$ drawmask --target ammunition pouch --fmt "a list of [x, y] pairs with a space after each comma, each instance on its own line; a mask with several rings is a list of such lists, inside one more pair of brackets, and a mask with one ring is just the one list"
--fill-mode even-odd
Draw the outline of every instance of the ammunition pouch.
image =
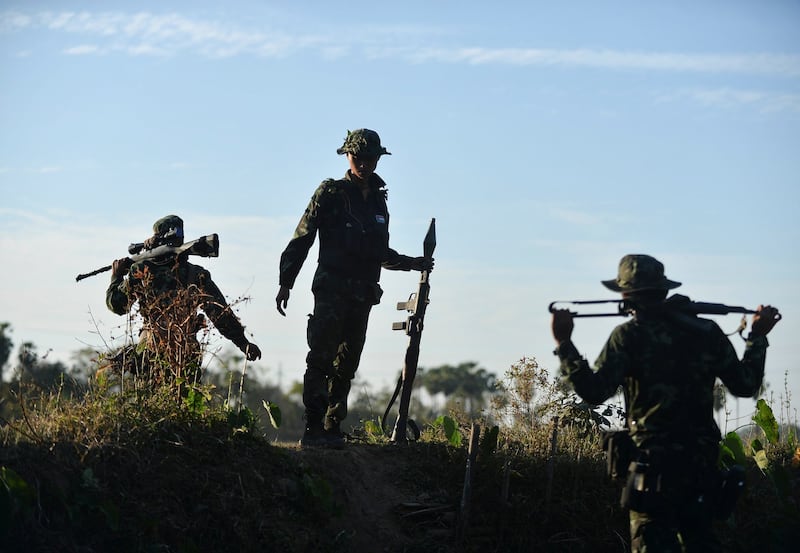
[[745, 483], [745, 474], [743, 466], [736, 465], [722, 473], [711, 467], [705, 468], [687, 465], [673, 455], [637, 448], [628, 467], [626, 482], [621, 495], [620, 505], [624, 508], [639, 512], [657, 515], [675, 509], [691, 510], [696, 516], [722, 519], [726, 519], [733, 513], [737, 501], [743, 491]]
[[632, 461], [636, 459], [637, 448], [627, 430], [604, 432], [602, 445], [603, 449], [606, 453], [606, 463], [607, 473], [610, 478], [617, 480], [621, 480], [625, 479]]
[[622, 508], [642, 513], [655, 514], [663, 512], [667, 504], [662, 485], [662, 474], [658, 467], [651, 464], [646, 451], [642, 451], [635, 460], [631, 462], [628, 468], [626, 483], [621, 495], [620, 504]]

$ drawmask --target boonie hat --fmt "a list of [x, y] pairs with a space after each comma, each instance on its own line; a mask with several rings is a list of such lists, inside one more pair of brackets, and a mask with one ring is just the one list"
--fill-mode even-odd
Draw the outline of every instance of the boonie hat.
[[664, 268], [663, 264], [651, 256], [640, 254], [630, 254], [625, 256], [620, 260], [617, 279], [601, 281], [603, 285], [614, 292], [634, 292], [644, 290], [669, 290], [679, 287], [681, 283], [666, 278], [664, 274]]
[[352, 131], [347, 130], [347, 135], [342, 146], [336, 150], [339, 155], [347, 153], [374, 157], [378, 157], [382, 155], [392, 155], [381, 144], [378, 133], [369, 129], [359, 129]]

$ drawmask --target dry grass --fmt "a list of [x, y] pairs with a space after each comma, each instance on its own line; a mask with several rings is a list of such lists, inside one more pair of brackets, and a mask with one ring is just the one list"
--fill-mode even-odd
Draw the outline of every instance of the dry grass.
[[[70, 552], [286, 552], [491, 552], [564, 551], [621, 552], [627, 550], [627, 515], [618, 507], [619, 486], [607, 478], [597, 430], [583, 425], [579, 405], [543, 393], [515, 405], [525, 412], [504, 411], [502, 416], [513, 424], [502, 425], [496, 447], [482, 446], [475, 467], [467, 529], [462, 542], [457, 540], [467, 452], [446, 442], [439, 432], [425, 431], [422, 442], [399, 448], [379, 439], [349, 445], [342, 451], [298, 449], [296, 445], [269, 443], [261, 434], [259, 417], [240, 417], [226, 410], [224, 398], [176, 403], [173, 388], [132, 388], [122, 393], [96, 386], [81, 399], [62, 398], [56, 393], [25, 399], [23, 415], [0, 428], [0, 510], [0, 539], [5, 551]], [[728, 551], [789, 551], [788, 544], [797, 543], [798, 469], [791, 464], [792, 449], [773, 447], [768, 455], [789, 470], [789, 494], [785, 496], [750, 462], [748, 488], [733, 519], [718, 525]], [[537, 364], [517, 366], [520, 382], [536, 383]], [[473, 422], [451, 413], [465, 437]], [[577, 424], [565, 424], [569, 410], [577, 410]], [[494, 422], [479, 421], [484, 433]]]

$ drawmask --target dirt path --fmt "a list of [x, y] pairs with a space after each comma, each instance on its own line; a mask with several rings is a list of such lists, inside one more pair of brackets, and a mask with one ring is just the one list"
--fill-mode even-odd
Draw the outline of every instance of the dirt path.
[[296, 446], [287, 446], [288, 455], [299, 464], [303, 464], [329, 482], [335, 507], [341, 511], [327, 522], [328, 529], [347, 543], [350, 551], [389, 552], [415, 550], [414, 546], [425, 542], [447, 540], [453, 529], [455, 506], [447, 497], [452, 495], [436, 483], [435, 475], [421, 473], [414, 470], [415, 460], [423, 451], [416, 447], [393, 447], [350, 444], [342, 450], [320, 449], [301, 449]]

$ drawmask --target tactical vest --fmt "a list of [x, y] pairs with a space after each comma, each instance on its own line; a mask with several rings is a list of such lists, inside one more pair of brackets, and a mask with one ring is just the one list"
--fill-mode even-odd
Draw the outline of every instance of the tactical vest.
[[325, 191], [320, 198], [319, 211], [319, 234], [320, 244], [318, 261], [321, 268], [339, 275], [371, 282], [379, 282], [381, 263], [387, 259], [389, 250], [389, 215], [383, 190], [374, 188], [370, 196], [365, 201], [359, 188], [348, 180], [324, 180]]

